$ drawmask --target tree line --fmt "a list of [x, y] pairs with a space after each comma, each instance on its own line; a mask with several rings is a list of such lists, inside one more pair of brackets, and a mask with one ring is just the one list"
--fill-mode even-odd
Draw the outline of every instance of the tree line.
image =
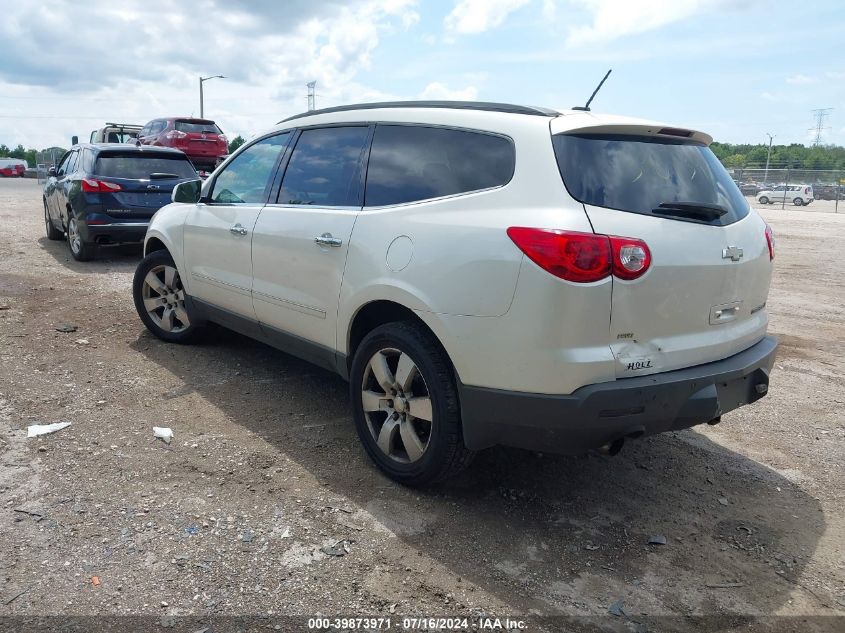
[[[769, 162], [771, 169], [784, 168], [812, 170], [845, 170], [845, 147], [832, 145], [824, 146], [805, 146], [800, 144], [773, 145]], [[765, 168], [768, 146], [764, 144], [734, 144], [713, 142], [710, 147], [726, 168]], [[38, 154], [51, 153], [53, 149], [58, 159], [66, 150], [59, 148], [49, 148], [38, 153], [35, 149], [26, 149], [20, 144], [12, 150], [4, 144], [0, 144], [0, 157], [25, 159], [31, 167], [39, 163]], [[229, 153], [233, 152], [246, 141], [240, 136], [236, 136], [229, 144]]]
[[[57, 147], [53, 147], [38, 151], [34, 149], [25, 149], [21, 143], [13, 149], [4, 144], [0, 144], [0, 158], [14, 158], [26, 160], [30, 167], [35, 167], [38, 163], [51, 162], [54, 155], [57, 161], [68, 149]], [[228, 150], [231, 154], [240, 146], [245, 143], [245, 139], [238, 135], [229, 142]]]
[[[845, 170], [845, 147], [831, 145], [825, 146], [805, 146], [801, 144], [792, 144], [788, 145], [772, 145], [769, 166], [773, 169], [784, 168], [808, 170]], [[733, 144], [714, 142], [709, 146], [725, 167], [730, 168], [765, 168], [767, 160], [768, 144]]]

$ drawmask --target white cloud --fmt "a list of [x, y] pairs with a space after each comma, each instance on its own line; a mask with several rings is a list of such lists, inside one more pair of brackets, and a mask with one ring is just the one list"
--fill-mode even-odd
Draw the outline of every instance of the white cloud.
[[567, 40], [569, 47], [613, 40], [626, 35], [649, 31], [677, 21], [685, 19], [705, 10], [722, 4], [722, 0], [569, 0], [570, 4], [579, 5], [591, 15], [592, 23], [585, 26], [576, 26], [570, 30]]
[[760, 94], [761, 98], [765, 100], [775, 102], [783, 100], [779, 97], [767, 91], [765, 91]]
[[818, 82], [818, 78], [809, 76], [802, 74], [797, 74], [787, 78], [786, 81], [788, 84], [797, 85], [804, 85], [813, 84]]
[[472, 101], [476, 100], [478, 95], [478, 91], [476, 87], [470, 86], [460, 89], [451, 89], [439, 82], [432, 82], [426, 86], [419, 96], [421, 99], [432, 100], [449, 100]]
[[511, 13], [529, 3], [532, 0], [458, 0], [453, 9], [446, 17], [444, 21], [447, 31], [463, 34], [477, 34], [500, 26]]
[[557, 12], [558, 0], [542, 0], [542, 16], [546, 22], [553, 22], [557, 16]]
[[365, 99], [376, 92], [356, 82], [357, 76], [368, 69], [381, 36], [411, 27], [419, 21], [415, 0], [260, 0], [237, 4], [222, 0], [204, 0], [201, 8], [163, 0], [122, 0], [120, 7], [107, 0], [91, 0], [82, 4], [71, 0], [52, 0], [48, 10], [41, 3], [16, 2], [4, 7], [0, 30], [3, 52], [0, 56], [0, 142], [32, 146], [67, 145], [71, 134], [86, 138], [89, 131], [109, 120], [143, 123], [157, 116], [199, 115], [197, 76], [222, 74], [228, 78], [205, 84], [205, 115], [216, 119], [227, 134], [251, 136], [286, 116], [306, 109], [306, 81], [317, 80], [318, 107]]
[[845, 79], [845, 72], [840, 72], [832, 71], [826, 73], [826, 77], [833, 80], [841, 80]]

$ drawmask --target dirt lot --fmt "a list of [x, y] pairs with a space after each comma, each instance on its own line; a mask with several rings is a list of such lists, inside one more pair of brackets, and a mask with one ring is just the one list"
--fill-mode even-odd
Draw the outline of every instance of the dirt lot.
[[[632, 631], [647, 617], [670, 616], [677, 629], [708, 630], [706, 621], [687, 616], [756, 616], [845, 616], [845, 264], [845, 216], [790, 208], [762, 211], [777, 233], [776, 275], [770, 299], [771, 329], [783, 341], [768, 398], [725, 416], [722, 424], [631, 442], [615, 459], [594, 455], [572, 458], [498, 449], [481, 454], [463, 477], [433, 490], [415, 491], [396, 486], [372, 468], [354, 436], [345, 383], [333, 375], [242, 337], [225, 332], [199, 347], [168, 346], [146, 333], [133, 309], [129, 287], [140, 249], [114, 250], [86, 265], [71, 260], [65, 243], [45, 240], [39, 186], [32, 180], [0, 180], [0, 616], [146, 614], [158, 618], [228, 614], [451, 615], [603, 616], [577, 625], [604, 627], [623, 623]], [[26, 425], [71, 420], [72, 426], [50, 436], [26, 439]], [[806, 622], [795, 630], [834, 630], [843, 619]], [[171, 426], [176, 434], [170, 446], [153, 437], [152, 426]], [[665, 535], [666, 545], [648, 545], [654, 535]], [[79, 328], [69, 334], [55, 330], [65, 323]]]

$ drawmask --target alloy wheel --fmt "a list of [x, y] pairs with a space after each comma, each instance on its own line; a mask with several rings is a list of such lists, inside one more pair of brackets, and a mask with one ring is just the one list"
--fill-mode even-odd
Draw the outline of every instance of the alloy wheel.
[[73, 216], [69, 220], [67, 229], [68, 241], [70, 247], [73, 252], [77, 254], [81, 253], [82, 244], [81, 237], [78, 226], [77, 221]]
[[144, 308], [155, 324], [164, 331], [170, 333], [178, 333], [187, 329], [191, 325], [185, 306], [185, 292], [176, 268], [168, 265], [159, 265], [150, 269], [144, 278], [142, 286], [142, 299]]
[[431, 442], [433, 414], [430, 392], [418, 367], [408, 354], [394, 348], [385, 348], [375, 353], [369, 360], [364, 372], [362, 384], [362, 403], [365, 418], [371, 434], [381, 452], [399, 463], [413, 463], [422, 458]]

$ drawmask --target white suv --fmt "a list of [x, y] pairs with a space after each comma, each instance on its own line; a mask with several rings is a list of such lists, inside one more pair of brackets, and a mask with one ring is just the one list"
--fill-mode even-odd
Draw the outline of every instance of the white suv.
[[364, 448], [381, 469], [400, 482], [415, 486], [444, 478], [467, 464], [473, 452], [496, 444], [571, 454], [602, 446], [615, 453], [626, 439], [718, 421], [723, 413], [761, 398], [767, 390], [777, 342], [767, 335], [767, 298], [774, 254], [772, 231], [746, 201], [708, 147], [709, 135], [626, 118], [489, 103], [401, 102], [333, 108], [292, 117], [238, 150], [204, 182], [183, 183], [152, 220], [134, 282], [134, 301], [145, 327], [163, 340], [182, 343], [195, 340], [209, 324], [223, 325], [337, 372], [349, 381], [355, 424]]
[[760, 191], [756, 196], [757, 201], [761, 204], [772, 204], [776, 202], [790, 202], [796, 206], [809, 205], [814, 199], [814, 193], [811, 185], [801, 184], [781, 184], [771, 189]]

